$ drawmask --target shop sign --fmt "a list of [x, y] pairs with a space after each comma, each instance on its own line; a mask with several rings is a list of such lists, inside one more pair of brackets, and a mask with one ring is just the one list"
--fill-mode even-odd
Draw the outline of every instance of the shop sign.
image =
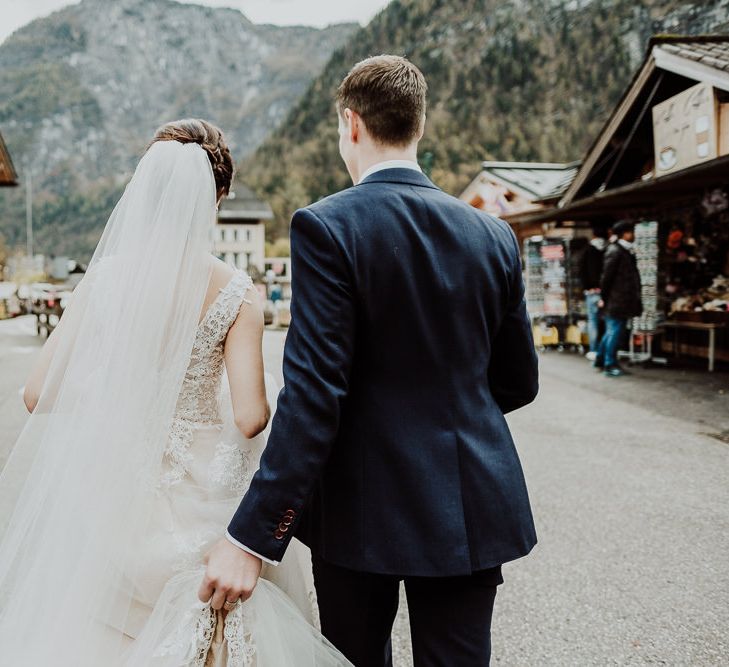
[[654, 106], [652, 111], [653, 115], [655, 173], [657, 177], [683, 169], [717, 157], [719, 140], [719, 107], [713, 86], [705, 83], [700, 83]]

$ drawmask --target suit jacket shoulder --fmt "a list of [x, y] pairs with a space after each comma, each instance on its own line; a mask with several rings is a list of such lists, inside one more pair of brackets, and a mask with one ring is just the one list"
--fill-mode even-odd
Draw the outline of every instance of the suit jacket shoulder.
[[[375, 181], [353, 186], [322, 199], [302, 209], [310, 212], [317, 218], [332, 232], [342, 231], [342, 226], [352, 228], [362, 224], [371, 225], [378, 217], [375, 211], [382, 202], [397, 197], [413, 197], [421, 199], [426, 208], [430, 208], [438, 215], [448, 217], [460, 217], [489, 226], [505, 244], [516, 249], [519, 256], [518, 244], [512, 228], [503, 220], [482, 211], [432, 185], [428, 187], [411, 183], [383, 182]], [[381, 218], [387, 224], [391, 223], [391, 216], [385, 215]]]
[[351, 187], [328, 196], [301, 209], [309, 212], [323, 222], [340, 218], [344, 212], [361, 199], [361, 194], [355, 186]]

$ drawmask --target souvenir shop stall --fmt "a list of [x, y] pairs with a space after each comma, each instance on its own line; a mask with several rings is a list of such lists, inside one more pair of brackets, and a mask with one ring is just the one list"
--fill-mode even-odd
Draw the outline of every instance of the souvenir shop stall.
[[629, 349], [624, 355], [635, 362], [651, 360], [665, 362], [670, 358], [691, 357], [706, 359], [707, 368], [713, 372], [717, 362], [729, 362], [729, 339], [727, 332], [729, 325], [729, 200], [723, 191], [714, 190], [706, 194], [702, 200], [694, 204], [658, 212], [655, 220], [636, 220], [634, 248], [642, 283], [643, 315], [633, 320]]
[[[690, 356], [710, 371], [729, 368], [729, 36], [660, 36], [651, 38], [643, 64], [583, 158], [579, 170], [557, 204], [550, 209], [511, 216], [511, 225], [541, 225], [545, 228], [608, 226], [622, 219], [636, 222], [634, 247], [642, 284], [643, 315], [634, 320], [623, 353], [634, 361], [665, 361]], [[542, 297], [532, 291], [534, 313], [548, 318], [550, 307], [547, 291], [558, 282], [545, 279]], [[544, 251], [527, 243], [525, 261], [528, 284], [531, 278], [530, 260]], [[566, 295], [566, 319], [576, 310]], [[569, 280], [565, 277], [563, 293], [570, 293]], [[559, 276], [569, 276], [569, 266]], [[565, 262], [571, 254], [565, 251]]]

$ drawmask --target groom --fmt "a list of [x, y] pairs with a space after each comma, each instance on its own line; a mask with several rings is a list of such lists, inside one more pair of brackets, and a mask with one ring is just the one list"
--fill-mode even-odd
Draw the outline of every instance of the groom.
[[526, 555], [537, 542], [523, 474], [504, 415], [531, 402], [537, 393], [537, 362], [524, 301], [519, 247], [509, 226], [440, 191], [421, 171], [415, 159], [425, 120], [426, 83], [419, 69], [402, 57], [384, 55], [363, 60], [352, 69], [338, 88], [339, 150], [355, 186], [295, 212], [291, 226], [294, 297], [284, 362], [285, 382], [261, 465], [229, 526], [227, 536], [210, 553], [200, 597], [218, 607], [250, 596], [264, 560], [277, 563], [294, 535], [311, 547], [323, 633], [358, 667], [391, 665], [390, 633], [398, 605], [399, 582], [405, 581], [415, 665], [488, 665], [490, 656], [490, 624], [501, 564]]

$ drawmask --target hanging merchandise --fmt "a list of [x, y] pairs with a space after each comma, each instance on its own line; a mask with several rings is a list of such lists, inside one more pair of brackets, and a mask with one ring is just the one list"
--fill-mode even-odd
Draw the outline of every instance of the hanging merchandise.
[[564, 243], [561, 239], [557, 240], [546, 239], [540, 249], [544, 289], [544, 316], [565, 317], [568, 313], [567, 273], [565, 260], [566, 256]]
[[579, 257], [588, 240], [582, 237], [573, 238], [565, 237], [545, 238], [541, 236], [534, 236], [524, 241], [524, 260], [527, 307], [534, 325], [535, 343], [541, 348], [555, 346], [561, 349], [569, 347], [581, 350], [586, 340], [585, 306], [579, 275]]
[[542, 261], [540, 249], [543, 238], [540, 235], [524, 240], [524, 256], [525, 282], [527, 309], [532, 319], [540, 318], [544, 313], [544, 285], [542, 273]]
[[658, 279], [658, 222], [654, 221], [636, 223], [634, 247], [641, 280], [641, 292], [643, 311], [640, 317], [634, 318], [633, 323], [633, 331], [637, 333], [654, 333], [658, 325], [658, 291], [657, 287]]

